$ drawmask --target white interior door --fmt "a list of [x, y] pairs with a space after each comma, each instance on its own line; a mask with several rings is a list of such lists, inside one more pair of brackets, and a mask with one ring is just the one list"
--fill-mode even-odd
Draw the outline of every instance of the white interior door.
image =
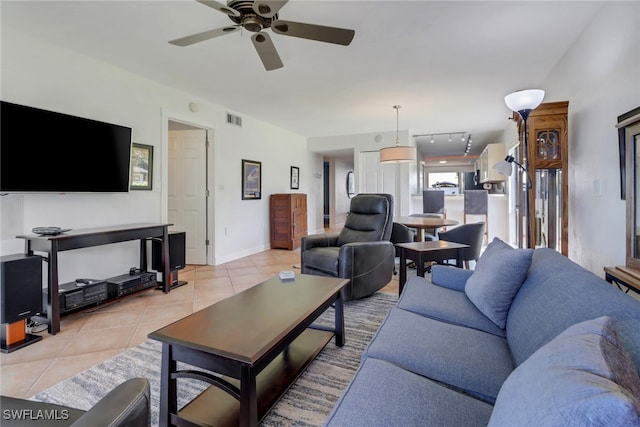
[[207, 197], [206, 178], [207, 174], [206, 165], [206, 146], [207, 132], [204, 128], [195, 130], [174, 130], [169, 132], [168, 160], [169, 164], [168, 187], [168, 221], [174, 225], [169, 230], [184, 231], [186, 234], [186, 264], [194, 264], [205, 265], [207, 258], [207, 224], [206, 215]]
[[364, 193], [378, 193], [382, 192], [383, 186], [383, 177], [381, 167], [379, 160], [379, 153], [376, 151], [372, 151], [368, 152], [360, 152], [360, 178], [358, 188], [355, 193], [361, 192]]

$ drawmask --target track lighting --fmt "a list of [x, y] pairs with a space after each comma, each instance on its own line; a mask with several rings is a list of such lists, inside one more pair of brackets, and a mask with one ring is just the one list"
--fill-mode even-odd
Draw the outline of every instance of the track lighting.
[[453, 136], [460, 136], [460, 140], [462, 143], [466, 143], [464, 150], [463, 149], [465, 156], [470, 152], [472, 142], [471, 135], [466, 132], [445, 132], [447, 133], [442, 133], [422, 134], [412, 135], [414, 138], [425, 137], [429, 138], [429, 141], [432, 145], [438, 141], [442, 144], [444, 142], [443, 138], [437, 138], [440, 137], [446, 136], [448, 137], [446, 141], [449, 143], [453, 143]]

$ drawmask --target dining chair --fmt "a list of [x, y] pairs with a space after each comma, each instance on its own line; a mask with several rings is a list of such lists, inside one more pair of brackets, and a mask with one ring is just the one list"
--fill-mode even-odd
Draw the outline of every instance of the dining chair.
[[[438, 240], [438, 228], [424, 228], [424, 241], [431, 241]], [[421, 213], [423, 214], [417, 213], [419, 214], [410, 214], [409, 217], [416, 217], [437, 218], [443, 218], [443, 214], [431, 213]], [[415, 231], [414, 236], [416, 236], [416, 241], [419, 234], [416, 229], [411, 229]]]
[[460, 250], [460, 258], [464, 262], [466, 270], [470, 268], [470, 261], [477, 261], [480, 257], [486, 224], [482, 222], [463, 224], [451, 229], [448, 231], [439, 233], [440, 240], [469, 245], [469, 247]]
[[441, 214], [446, 219], [445, 200], [445, 190], [423, 190], [423, 213], [437, 214]]
[[466, 190], [463, 192], [464, 202], [464, 223], [467, 224], [467, 215], [480, 215], [484, 216], [485, 225], [484, 234], [485, 241], [488, 245], [488, 190]]
[[[395, 246], [397, 243], [410, 243], [415, 241], [416, 231], [402, 224], [394, 222], [393, 225], [390, 240], [395, 247], [395, 258], [400, 258], [401, 253], [401, 249], [399, 247]], [[394, 261], [393, 274], [395, 275], [397, 274], [397, 270]], [[401, 265], [400, 268], [404, 268]]]

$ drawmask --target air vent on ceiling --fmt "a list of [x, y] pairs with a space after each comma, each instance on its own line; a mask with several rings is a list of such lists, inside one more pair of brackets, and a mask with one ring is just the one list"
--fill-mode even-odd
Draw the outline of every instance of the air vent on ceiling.
[[242, 125], [242, 118], [238, 116], [228, 113], [227, 114], [227, 120], [226, 118], [227, 123], [241, 127]]

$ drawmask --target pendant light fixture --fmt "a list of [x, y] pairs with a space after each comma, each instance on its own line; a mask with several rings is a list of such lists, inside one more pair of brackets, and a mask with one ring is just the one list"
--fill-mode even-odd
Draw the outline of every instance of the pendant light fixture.
[[394, 105], [393, 108], [396, 109], [397, 123], [396, 142], [395, 146], [387, 147], [379, 150], [380, 162], [383, 163], [401, 163], [416, 162], [416, 148], [411, 146], [401, 146], [399, 139], [399, 113], [400, 105]]

